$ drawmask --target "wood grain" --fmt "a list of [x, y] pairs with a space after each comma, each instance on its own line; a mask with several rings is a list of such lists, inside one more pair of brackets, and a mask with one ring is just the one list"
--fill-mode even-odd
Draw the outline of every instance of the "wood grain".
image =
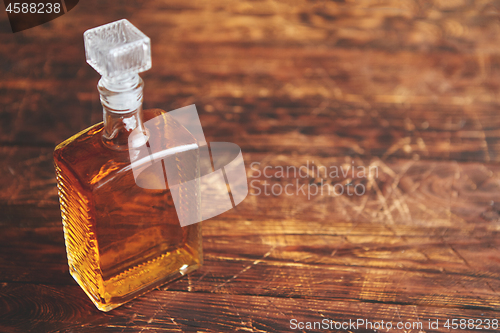
[[[6, 16], [0, 18], [0, 212], [0, 332], [140, 332], [181, 331], [224, 332], [241, 331], [274, 332], [291, 331], [290, 320], [308, 321], [364, 319], [372, 320], [424, 322], [424, 332], [449, 332], [442, 326], [448, 318], [499, 318], [500, 262], [500, 122], [498, 93], [500, 64], [499, 3], [495, 1], [231, 1], [123, 1], [119, 4], [91, 0], [82, 2], [65, 16], [38, 27], [12, 35]], [[68, 273], [52, 160], [54, 145], [103, 118], [96, 87], [99, 77], [85, 62], [82, 35], [86, 29], [125, 17], [152, 38], [153, 69], [142, 76], [146, 84], [145, 106], [169, 110], [195, 102], [208, 142], [234, 142], [242, 148], [251, 189], [248, 198], [235, 208], [203, 224], [205, 267], [109, 313], [98, 312]], [[367, 191], [360, 196], [296, 193], [292, 195], [265, 194], [264, 190], [288, 185], [308, 187], [327, 184], [325, 188], [362, 185]], [[376, 177], [360, 177], [349, 174], [332, 177], [314, 172], [318, 166], [344, 168], [353, 167], [376, 167]], [[279, 175], [279, 168], [307, 167], [307, 176]], [[439, 329], [429, 329], [427, 321], [439, 319]], [[354, 332], [376, 332], [372, 328]]]

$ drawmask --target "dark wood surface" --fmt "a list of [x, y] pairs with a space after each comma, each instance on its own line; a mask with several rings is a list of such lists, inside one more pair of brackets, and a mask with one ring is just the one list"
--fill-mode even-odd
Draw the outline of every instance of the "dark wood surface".
[[[500, 2], [463, 0], [409, 1], [151, 1], [82, 1], [71, 12], [49, 23], [12, 35], [6, 14], [0, 14], [0, 332], [46, 332], [265, 331], [274, 332], [291, 331], [290, 320], [319, 321], [326, 318], [340, 322], [354, 320], [423, 322], [423, 332], [450, 332], [443, 325], [447, 319], [500, 319], [500, 78]], [[320, 184], [321, 177], [260, 177], [249, 166], [256, 161], [263, 167], [315, 165], [378, 167], [378, 177], [361, 179], [341, 177], [328, 184], [365, 184], [367, 191], [361, 196], [256, 195], [256, 189], [236, 208], [203, 223], [205, 267], [106, 314], [98, 311], [68, 273], [52, 158], [54, 145], [102, 119], [96, 86], [99, 76], [85, 63], [82, 34], [84, 30], [125, 17], [152, 38], [153, 68], [142, 76], [146, 84], [145, 106], [169, 110], [195, 103], [208, 141], [236, 142], [242, 149], [249, 177], [262, 190], [266, 184]], [[428, 321], [439, 319], [439, 329], [428, 329]], [[352, 332], [376, 332], [363, 328]]]

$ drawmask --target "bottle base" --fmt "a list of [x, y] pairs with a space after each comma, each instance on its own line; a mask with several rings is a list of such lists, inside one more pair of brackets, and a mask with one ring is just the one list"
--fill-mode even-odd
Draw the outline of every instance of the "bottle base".
[[97, 284], [100, 290], [98, 294], [94, 294], [91, 288], [87, 288], [87, 284], [75, 268], [70, 266], [70, 273], [76, 281], [89, 297], [99, 310], [107, 312], [120, 306], [135, 298], [140, 296], [155, 288], [177, 279], [201, 267], [202, 263], [196, 260], [192, 254], [183, 247], [174, 251], [166, 253], [158, 257], [143, 264], [137, 266], [107, 280], [100, 279]]

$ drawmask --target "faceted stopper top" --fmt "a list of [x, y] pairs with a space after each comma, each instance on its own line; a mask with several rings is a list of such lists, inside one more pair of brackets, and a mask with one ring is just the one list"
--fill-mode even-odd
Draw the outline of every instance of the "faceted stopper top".
[[150, 39], [126, 19], [124, 19], [107, 24], [85, 31], [84, 36], [85, 49], [87, 62], [99, 73], [104, 77], [113, 78], [135, 74], [145, 71], [151, 68], [151, 54]]

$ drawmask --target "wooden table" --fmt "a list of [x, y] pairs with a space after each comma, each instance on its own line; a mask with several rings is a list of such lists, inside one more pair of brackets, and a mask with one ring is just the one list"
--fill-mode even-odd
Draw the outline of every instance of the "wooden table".
[[[208, 1], [110, 1], [84, 0], [64, 16], [41, 26], [12, 35], [5, 13], [0, 15], [0, 322], [0, 332], [39, 332], [270, 331], [300, 331], [298, 324], [326, 320], [332, 324], [358, 320], [394, 324], [393, 332], [420, 332], [416, 329], [396, 329], [396, 323], [423, 323], [422, 332], [450, 332], [444, 325], [450, 319], [483, 319], [483, 332], [487, 319], [500, 319], [500, 133], [500, 2], [494, 1], [445, 0], [425, 1]], [[85, 63], [82, 34], [84, 30], [125, 17], [152, 38], [153, 69], [143, 75], [146, 84], [145, 106], [169, 110], [195, 103], [208, 141], [233, 142], [241, 146], [251, 187], [247, 199], [234, 209], [203, 223], [205, 266], [194, 273], [108, 313], [98, 311], [68, 273], [52, 158], [54, 145], [102, 119], [102, 112], [96, 87], [99, 76]], [[330, 168], [371, 167], [377, 174], [328, 176], [314, 173], [313, 165]], [[309, 190], [320, 184], [326, 192], [308, 197], [307, 193], [278, 194], [278, 190], [289, 184]], [[358, 184], [358, 195], [328, 193], [327, 188], [354, 190]], [[279, 174], [280, 166], [301, 169], [304, 175]], [[376, 332], [375, 328], [361, 326], [337, 331]], [[438, 319], [438, 329], [428, 327]]]

